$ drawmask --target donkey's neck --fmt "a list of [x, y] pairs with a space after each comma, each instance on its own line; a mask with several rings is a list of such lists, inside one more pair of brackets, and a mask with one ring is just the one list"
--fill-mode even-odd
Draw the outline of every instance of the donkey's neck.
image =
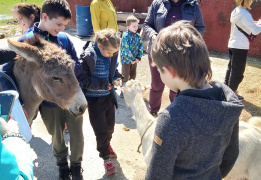
[[24, 106], [28, 114], [28, 118], [27, 119], [29, 124], [31, 124], [32, 121], [38, 111], [39, 106], [43, 100], [37, 93], [34, 86], [32, 82], [32, 77], [34, 76], [33, 69], [24, 71], [23, 70], [20, 65], [14, 67], [14, 74], [17, 81], [20, 93], [21, 99], [23, 100]]
[[141, 93], [136, 93], [138, 94], [135, 94], [131, 101], [130, 106], [135, 116], [136, 121], [137, 129], [141, 137], [146, 130], [150, 122], [153, 121], [154, 118], [153, 117], [149, 112], [147, 109], [147, 108], [143, 99], [143, 97]]

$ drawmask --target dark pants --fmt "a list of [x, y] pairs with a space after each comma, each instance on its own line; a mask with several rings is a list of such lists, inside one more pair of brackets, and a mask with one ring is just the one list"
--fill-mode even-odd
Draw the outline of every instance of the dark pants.
[[110, 154], [109, 147], [113, 132], [114, 132], [115, 118], [115, 108], [111, 94], [107, 96], [101, 97], [86, 97], [88, 102], [88, 109], [90, 122], [96, 136], [97, 145], [97, 149], [99, 152], [99, 156], [105, 160], [108, 159]]
[[230, 87], [233, 91], [235, 91], [237, 90], [240, 83], [242, 82], [244, 75], [243, 75], [245, 70], [248, 51], [248, 50], [241, 49], [237, 49], [229, 48], [229, 62], [228, 67], [226, 72], [225, 81], [224, 83]]
[[[156, 67], [151, 66], [152, 60], [150, 56], [148, 56], [149, 63], [151, 75], [151, 85], [149, 97], [149, 108], [150, 112], [158, 112], [160, 108], [161, 104], [161, 100], [163, 92], [165, 85], [162, 81], [160, 77], [160, 75]], [[178, 94], [170, 89], [169, 96], [170, 102], [173, 102], [175, 97]]]
[[43, 106], [40, 107], [40, 111], [42, 118], [42, 119], [49, 133], [52, 137], [52, 145], [54, 156], [55, 156], [57, 160], [57, 164], [63, 164], [67, 162], [68, 149], [65, 143], [64, 136], [65, 123], [66, 123], [69, 131], [70, 137], [70, 152], [71, 150], [70, 161], [72, 163], [81, 163], [83, 154], [84, 144], [84, 140], [82, 127], [83, 123], [83, 116], [74, 117], [68, 110], [65, 110], [59, 107], [50, 108]]
[[133, 79], [135, 80], [136, 76], [137, 63], [133, 64], [122, 64], [122, 74], [124, 78], [122, 80], [122, 85], [128, 81], [128, 80]]

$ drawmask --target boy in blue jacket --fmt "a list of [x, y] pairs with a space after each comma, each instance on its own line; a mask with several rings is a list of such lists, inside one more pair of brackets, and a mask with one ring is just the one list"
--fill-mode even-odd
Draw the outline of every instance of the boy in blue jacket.
[[[122, 80], [122, 85], [128, 81], [130, 79], [135, 79], [136, 75], [137, 63], [140, 61], [143, 54], [143, 42], [141, 36], [137, 33], [139, 20], [135, 16], [131, 15], [126, 20], [127, 32], [124, 32], [122, 37], [121, 46], [120, 48], [121, 54], [122, 74], [124, 78]], [[123, 97], [123, 93], [121, 92], [120, 96]]]
[[[44, 123], [50, 135], [52, 135], [52, 143], [54, 156], [56, 157], [59, 168], [59, 178], [61, 179], [70, 180], [72, 174], [72, 179], [83, 179], [81, 163], [83, 153], [84, 141], [82, 129], [83, 116], [75, 117], [67, 110], [62, 109], [55, 104], [44, 101], [39, 108]], [[22, 42], [27, 38], [33, 38], [35, 33], [41, 35], [45, 40], [50, 41], [65, 49], [75, 62], [75, 75], [77, 76], [82, 72], [82, 67], [78, 59], [72, 41], [62, 32], [71, 19], [71, 13], [69, 5], [66, 0], [45, 0], [42, 6], [40, 22], [34, 24], [33, 30], [29, 33], [21, 37], [18, 41]], [[70, 169], [67, 161], [68, 149], [65, 144], [63, 131], [65, 127], [65, 123], [67, 124], [70, 135], [70, 148], [71, 152], [70, 159]], [[13, 71], [14, 62], [12, 61], [3, 66], [2, 71], [7, 73], [14, 81], [15, 79]], [[1, 78], [0, 80], [3, 90], [12, 89], [12, 85], [5, 78]]]
[[224, 84], [216, 81], [208, 82], [212, 75], [208, 51], [203, 39], [198, 31], [187, 21], [180, 21], [160, 31], [152, 46], [151, 54], [153, 61], [158, 69], [162, 80], [170, 89], [178, 93], [175, 101], [168, 106], [163, 112], [159, 114], [155, 131], [155, 135], [152, 150], [152, 158], [147, 170], [146, 179], [183, 180], [187, 179], [200, 180], [220, 180], [226, 176], [232, 168], [239, 154], [238, 134], [239, 128], [239, 117], [243, 108], [243, 104], [238, 99], [232, 90]]

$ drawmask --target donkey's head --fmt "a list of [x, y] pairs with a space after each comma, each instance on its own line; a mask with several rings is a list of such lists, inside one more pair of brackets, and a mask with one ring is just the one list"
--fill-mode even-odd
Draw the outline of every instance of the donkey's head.
[[[52, 43], [46, 41], [39, 36], [34, 36], [36, 37], [23, 43], [8, 40], [9, 47], [22, 57], [16, 59], [22, 64], [19, 71], [27, 71], [25, 72], [21, 72], [21, 76], [23, 75], [27, 77], [18, 78], [21, 82], [19, 83], [20, 87], [19, 86], [23, 98], [25, 97], [30, 98], [30, 95], [25, 95], [25, 93], [34, 93], [43, 100], [55, 103], [62, 108], [70, 110], [72, 114], [77, 115], [83, 114], [87, 106], [87, 102], [76, 78], [74, 72], [74, 62], [69, 55], [67, 55], [65, 50], [63, 50], [56, 45]], [[23, 89], [27, 89], [20, 86], [27, 86], [32, 87], [33, 90], [27, 90], [31, 92], [23, 92]], [[25, 101], [27, 99], [22, 99]]]

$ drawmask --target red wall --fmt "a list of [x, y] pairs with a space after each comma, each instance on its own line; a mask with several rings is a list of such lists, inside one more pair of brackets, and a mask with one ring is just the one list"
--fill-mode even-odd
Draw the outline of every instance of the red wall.
[[[231, 12], [236, 6], [233, 0], [203, 0], [199, 2], [200, 6], [203, 16], [206, 27], [206, 31], [204, 35], [205, 40], [209, 50], [218, 52], [222, 52], [227, 53], [227, 45], [229, 37], [230, 31], [230, 24], [229, 20]], [[116, 7], [117, 11], [130, 12], [135, 9], [137, 13], [147, 12], [148, 8], [153, 0], [111, 0], [115, 7]], [[73, 17], [72, 16], [72, 21], [70, 24], [71, 27], [76, 27], [76, 18], [75, 5], [90, 5], [91, 0], [68, 0], [69, 4], [70, 4]], [[251, 56], [257, 57], [261, 58], [261, 34], [260, 37], [257, 37], [256, 41], [252, 42], [250, 47], [249, 54]], [[250, 12], [255, 20], [257, 20], [260, 18], [261, 6], [261, 1], [252, 4]]]

